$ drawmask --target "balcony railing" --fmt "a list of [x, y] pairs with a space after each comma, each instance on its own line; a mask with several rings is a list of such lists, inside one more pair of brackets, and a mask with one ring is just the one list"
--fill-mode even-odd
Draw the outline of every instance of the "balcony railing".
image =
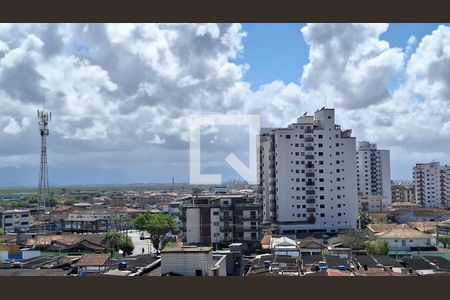
[[315, 173], [313, 172], [306, 172], [305, 175], [307, 177], [314, 177], [315, 175]]
[[314, 146], [305, 146], [305, 150], [308, 151], [313, 151], [314, 150]]
[[313, 142], [314, 141], [313, 137], [306, 137], [305, 140], [305, 142]]
[[306, 194], [309, 195], [315, 195], [315, 190], [306, 190]]
[[307, 212], [315, 212], [316, 211], [315, 208], [307, 208]]
[[312, 204], [316, 203], [316, 200], [314, 199], [307, 199], [306, 202], [308, 204]]
[[225, 227], [220, 227], [220, 231], [223, 232], [232, 232], [233, 230], [234, 229], [230, 226], [223, 226]]
[[305, 159], [308, 160], [313, 160], [314, 159], [314, 155], [305, 155]]
[[220, 221], [231, 221], [233, 220], [232, 216], [227, 216], [223, 215], [221, 216], [220, 217]]

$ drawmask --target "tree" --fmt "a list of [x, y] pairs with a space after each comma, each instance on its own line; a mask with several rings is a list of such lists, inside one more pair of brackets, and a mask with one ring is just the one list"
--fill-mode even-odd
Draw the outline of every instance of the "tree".
[[373, 221], [368, 214], [369, 213], [364, 212], [360, 212], [359, 215], [360, 220], [361, 224], [361, 228], [363, 228], [367, 227], [367, 225], [373, 222]]
[[372, 241], [369, 241], [366, 246], [366, 249], [369, 254], [374, 255], [387, 255], [388, 253], [388, 243], [384, 240], [376, 240]]
[[5, 233], [5, 232], [1, 227], [0, 229], [0, 235], [4, 235]]
[[106, 247], [109, 251], [117, 251], [122, 250], [125, 255], [129, 255], [133, 254], [134, 246], [130, 237], [124, 234], [118, 232], [112, 231], [114, 232], [109, 232], [105, 233], [103, 237], [102, 242]]
[[438, 241], [443, 244], [444, 248], [448, 248], [447, 247], [450, 242], [450, 236], [439, 236]]
[[352, 249], [361, 248], [363, 247], [367, 239], [366, 235], [362, 232], [361, 232], [354, 230], [349, 230], [342, 233], [338, 236], [341, 241], [342, 241], [344, 245]]
[[149, 233], [152, 243], [155, 249], [159, 250], [160, 241], [164, 242], [164, 236], [169, 233], [177, 229], [177, 224], [174, 218], [169, 214], [157, 214], [146, 212], [141, 214], [132, 220], [132, 225], [135, 229]]

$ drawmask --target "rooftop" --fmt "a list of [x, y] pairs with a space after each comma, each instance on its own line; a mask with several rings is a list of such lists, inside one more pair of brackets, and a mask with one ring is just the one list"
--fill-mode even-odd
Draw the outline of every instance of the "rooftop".
[[86, 254], [81, 257], [81, 258], [75, 265], [79, 267], [82, 266], [102, 266], [106, 264], [111, 255], [110, 253], [106, 253], [104, 254]]
[[397, 228], [378, 233], [375, 235], [379, 238], [386, 239], [426, 239], [430, 238], [430, 235], [411, 228], [408, 225], [408, 228]]
[[211, 252], [213, 248], [211, 247], [195, 247], [186, 246], [182, 247], [177, 247], [169, 248], [161, 250], [161, 253], [207, 253]]

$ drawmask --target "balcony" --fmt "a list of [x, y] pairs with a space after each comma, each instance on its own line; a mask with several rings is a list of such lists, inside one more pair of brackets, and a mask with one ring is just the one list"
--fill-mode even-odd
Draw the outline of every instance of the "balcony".
[[313, 172], [306, 172], [305, 175], [305, 177], [314, 177], [315, 175], [315, 173]]
[[314, 199], [307, 199], [306, 202], [308, 204], [312, 204], [316, 203], [316, 200]]
[[313, 151], [314, 150], [314, 146], [305, 146], [305, 150], [308, 151]]
[[315, 182], [313, 181], [307, 181], [306, 184], [306, 186], [314, 186], [315, 184]]
[[310, 215], [307, 219], [307, 222], [310, 223], [315, 223], [316, 219], [314, 215]]
[[232, 216], [221, 215], [220, 217], [220, 221], [231, 221], [233, 220]]
[[310, 213], [313, 212], [317, 211], [314, 209], [316, 208], [307, 208], [307, 210], [306, 211]]
[[315, 195], [315, 190], [306, 190], [306, 194], [309, 195]]
[[310, 163], [309, 163], [304, 166], [307, 168], [314, 168], [314, 164]]
[[259, 219], [257, 215], [253, 215], [255, 216], [236, 216], [235, 219], [237, 222], [244, 221], [257, 221]]
[[311, 128], [306, 128], [305, 131], [305, 133], [313, 133], [313, 129]]
[[257, 232], [259, 231], [259, 227], [255, 226], [247, 227], [240, 226], [236, 226], [235, 231], [238, 232]]
[[232, 232], [233, 230], [234, 229], [230, 226], [222, 226], [224, 227], [220, 227], [220, 231], [223, 232]]
[[314, 141], [313, 137], [306, 137], [305, 140], [305, 142], [313, 142]]
[[305, 155], [305, 159], [308, 160], [313, 160], [314, 159], [314, 155]]

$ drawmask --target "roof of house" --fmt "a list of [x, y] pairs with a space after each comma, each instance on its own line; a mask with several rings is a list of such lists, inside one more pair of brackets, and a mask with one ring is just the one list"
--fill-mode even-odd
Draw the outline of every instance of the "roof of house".
[[81, 257], [81, 258], [75, 265], [79, 267], [82, 266], [102, 266], [106, 264], [111, 255], [110, 253], [105, 253], [103, 254], [86, 254]]
[[379, 233], [394, 229], [401, 228], [408, 228], [410, 227], [406, 224], [399, 224], [392, 223], [388, 224], [370, 224], [366, 227], [372, 232], [375, 233]]
[[379, 238], [386, 239], [425, 239], [430, 238], [430, 235], [411, 228], [408, 225], [408, 228], [404, 227], [405, 228], [397, 228], [378, 233], [375, 235]]
[[71, 248], [76, 245], [81, 243], [86, 240], [91, 245], [97, 246], [100, 249], [104, 249], [102, 243], [103, 235], [99, 234], [62, 234], [60, 235], [39, 235], [32, 239], [27, 240], [26, 246], [31, 247], [35, 246], [42, 247], [49, 247], [56, 243], [64, 246], [67, 248]]
[[284, 236], [283, 237], [277, 238], [272, 238], [271, 243], [271, 247], [284, 247], [288, 246], [297, 247], [297, 242], [294, 240]]
[[213, 248], [211, 247], [174, 247], [172, 248], [168, 248], [161, 250], [161, 253], [203, 253], [207, 253], [211, 252]]
[[426, 233], [436, 233], [436, 222], [408, 222], [407, 224], [412, 228], [420, 231]]
[[323, 247], [323, 241], [322, 239], [318, 239], [311, 236], [300, 240], [299, 242], [299, 246], [302, 248], [307, 248], [314, 245], [318, 245], [319, 247]]
[[383, 268], [370, 268], [370, 266], [367, 270], [361, 269], [357, 271], [358, 274], [362, 276], [407, 276], [412, 276], [410, 275], [411, 274], [388, 271]]
[[0, 269], [0, 276], [64, 276], [68, 275], [71, 271], [72, 270], [52, 269]]
[[328, 269], [322, 271], [310, 273], [306, 273], [305, 276], [328, 276], [332, 277], [343, 276], [354, 276], [348, 271], [341, 271], [333, 269]]
[[406, 266], [407, 266], [415, 270], [432, 270], [437, 269], [437, 265], [432, 264], [427, 260], [422, 257], [418, 256], [413, 256], [411, 257], [406, 257], [402, 259]]

